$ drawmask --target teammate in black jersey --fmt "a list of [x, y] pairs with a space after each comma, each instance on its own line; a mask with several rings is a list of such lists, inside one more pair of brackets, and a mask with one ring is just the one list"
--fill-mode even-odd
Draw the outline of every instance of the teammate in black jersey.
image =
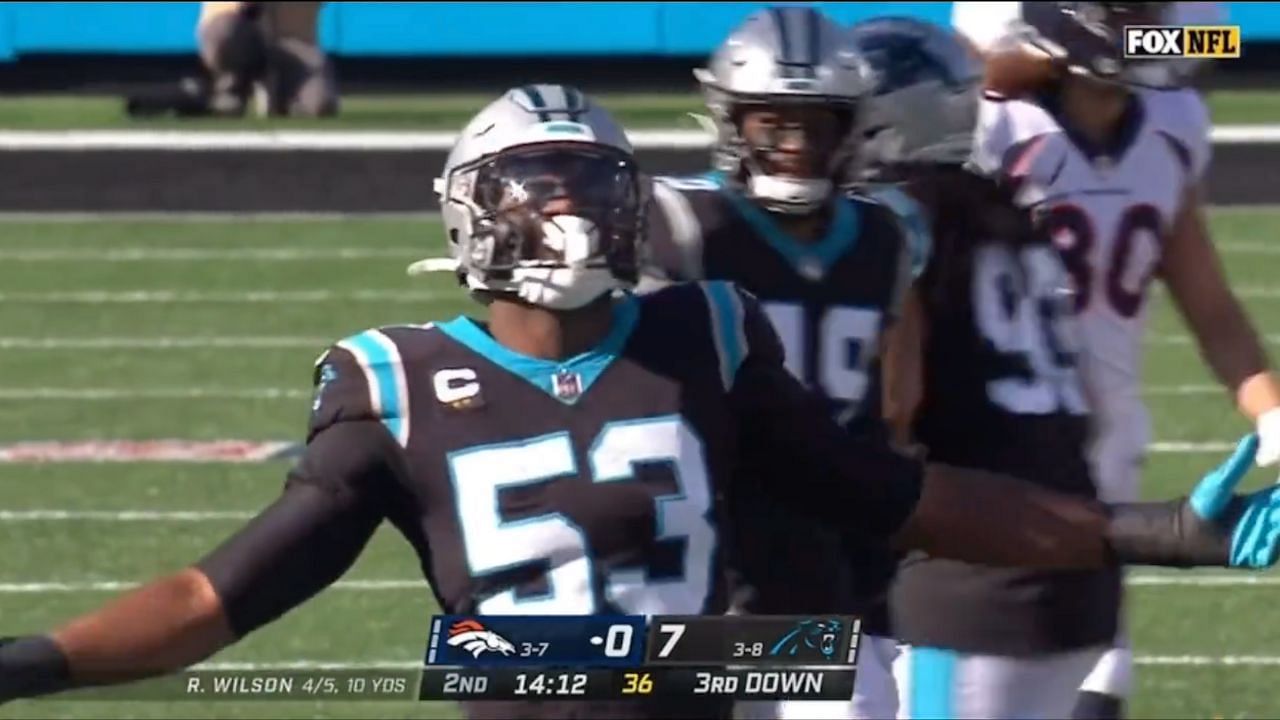
[[[878, 194], [909, 215], [927, 218], [932, 228], [927, 265], [906, 300], [906, 320], [897, 336], [894, 393], [900, 433], [925, 447], [931, 460], [1007, 474], [1088, 500], [1097, 497], [1085, 453], [1089, 417], [1078, 373], [1069, 281], [1048, 235], [1033, 229], [1031, 214], [1017, 207], [1009, 190], [964, 168], [973, 147], [981, 73], [957, 35], [927, 23], [890, 17], [856, 24], [851, 36], [881, 78], [869, 123], [879, 131], [867, 143], [868, 177], [879, 185]], [[979, 718], [1068, 717], [1079, 685], [1116, 634], [1121, 583], [1117, 567], [1073, 572], [986, 567], [916, 552], [904, 561], [890, 595], [894, 632], [905, 645], [894, 662], [903, 710], [883, 708], [889, 716]]]
[[[910, 282], [911, 257], [894, 212], [874, 201], [842, 192], [837, 181], [860, 145], [862, 112], [872, 81], [863, 62], [850, 51], [844, 29], [811, 7], [780, 7], [757, 11], [735, 28], [696, 75], [703, 88], [716, 135], [713, 170], [697, 176], [655, 178], [649, 224], [654, 276], [668, 280], [727, 280], [755, 294], [783, 344], [788, 370], [823, 398], [832, 417], [853, 436], [882, 435], [881, 352]], [[836, 531], [816, 533], [808, 522], [771, 502], [764, 491], [738, 493], [737, 512], [756, 519], [734, 543], [734, 569], [745, 592], [742, 610], [762, 614], [852, 611], [867, 613], [863, 629], [874, 636], [888, 634], [882, 599], [897, 561], [885, 547], [852, 547]], [[751, 715], [811, 717], [815, 712], [842, 714], [840, 710], [786, 703], [752, 708]], [[858, 679], [860, 685], [876, 680], [875, 653], [866, 650]]]
[[[418, 552], [425, 576], [446, 612], [499, 614], [720, 613], [727, 609], [720, 534], [751, 519], [734, 516], [724, 500], [748, 466], [776, 480], [761, 486], [776, 503], [874, 540], [973, 562], [1088, 569], [1120, 562], [1258, 567], [1274, 564], [1280, 532], [1267, 532], [1280, 492], [1231, 495], [1257, 449], [1253, 439], [1199, 486], [1191, 500], [1113, 508], [990, 473], [922, 463], [894, 452], [879, 439], [851, 440], [787, 371], [776, 336], [755, 299], [725, 283], [684, 284], [640, 299], [628, 294], [643, 247], [640, 183], [623, 129], [570, 87], [539, 85], [512, 90], [480, 113], [461, 133], [439, 186], [447, 229], [463, 282], [488, 309], [486, 323], [466, 319], [365, 331], [336, 344], [319, 362], [317, 395], [305, 450], [278, 499], [203, 560], [45, 634], [0, 644], [0, 701], [169, 672], [202, 660], [300, 604], [344, 574], [382, 520], [391, 521]], [[713, 702], [640, 700], [568, 705], [554, 702], [468, 703], [471, 717], [725, 717], [728, 709]]]

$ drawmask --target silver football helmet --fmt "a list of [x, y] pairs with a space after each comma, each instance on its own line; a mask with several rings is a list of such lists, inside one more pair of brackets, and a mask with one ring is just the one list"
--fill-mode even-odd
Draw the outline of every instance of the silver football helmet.
[[643, 230], [644, 193], [629, 140], [614, 118], [575, 89], [561, 85], [545, 84], [513, 88], [479, 112], [462, 130], [436, 183], [450, 250], [461, 282], [474, 292], [514, 295], [528, 303], [559, 310], [579, 308], [609, 292], [633, 287], [637, 279]]
[[[749, 16], [715, 51], [706, 67], [693, 71], [703, 90], [716, 132], [713, 163], [733, 182], [740, 182], [747, 197], [774, 212], [805, 214], [815, 211], [831, 197], [839, 174], [856, 146], [859, 107], [870, 87], [866, 67], [847, 41], [845, 30], [813, 8], [788, 6], [761, 10]], [[836, 125], [827, 132], [803, 131], [820, 137], [803, 139], [815, 165], [809, 178], [780, 172], [771, 167], [770, 155], [776, 152], [783, 134], [778, 127], [766, 127], [766, 141], [749, 142], [743, 131], [742, 114], [753, 107], [816, 107], [836, 112]]]
[[971, 155], [982, 83], [982, 68], [954, 30], [911, 18], [887, 17], [858, 22], [848, 30], [850, 41], [871, 68], [875, 90], [867, 103], [864, 131], [865, 137], [854, 173], [866, 179], [875, 179], [889, 168], [906, 163], [945, 165], [963, 165]]

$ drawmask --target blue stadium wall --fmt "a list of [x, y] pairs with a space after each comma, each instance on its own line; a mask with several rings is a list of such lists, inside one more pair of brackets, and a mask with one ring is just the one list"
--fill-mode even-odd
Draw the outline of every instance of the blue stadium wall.
[[[483, 56], [704, 56], [742, 16], [767, 3], [555, 2], [401, 3], [393, 2], [331, 2], [321, 13], [321, 40], [329, 52], [346, 57]], [[195, 51], [194, 27], [199, 11], [199, 2], [0, 2], [0, 62], [12, 62], [28, 54], [181, 54]], [[873, 15], [902, 14], [944, 23], [949, 19], [951, 2], [845, 3], [813, 3], [845, 24]], [[1280, 3], [1245, 3], [1228, 3], [1230, 23], [1242, 26], [1244, 41], [1280, 42]]]

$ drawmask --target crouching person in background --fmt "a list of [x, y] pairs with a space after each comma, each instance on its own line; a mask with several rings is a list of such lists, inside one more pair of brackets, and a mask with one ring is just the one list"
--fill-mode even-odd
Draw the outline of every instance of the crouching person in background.
[[322, 2], [203, 2], [196, 30], [197, 43], [204, 72], [202, 77], [184, 79], [179, 85], [150, 89], [130, 96], [126, 102], [127, 113], [137, 117], [164, 115], [241, 117], [253, 101], [258, 115], [318, 117], [337, 115], [339, 104], [337, 87], [332, 65], [317, 43], [317, 23]]
[[197, 32], [200, 56], [212, 79], [209, 96], [211, 110], [216, 114], [243, 114], [251, 94], [258, 93], [259, 114], [301, 116], [329, 116], [337, 113], [339, 99], [331, 63], [317, 44], [317, 24], [321, 2], [203, 2]]

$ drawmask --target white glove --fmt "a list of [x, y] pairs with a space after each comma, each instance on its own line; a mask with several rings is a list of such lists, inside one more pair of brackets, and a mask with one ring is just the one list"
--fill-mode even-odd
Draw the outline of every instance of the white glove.
[[1260, 444], [1256, 459], [1257, 466], [1263, 467], [1275, 464], [1280, 461], [1280, 408], [1274, 408], [1263, 413], [1258, 417], [1256, 426]]

